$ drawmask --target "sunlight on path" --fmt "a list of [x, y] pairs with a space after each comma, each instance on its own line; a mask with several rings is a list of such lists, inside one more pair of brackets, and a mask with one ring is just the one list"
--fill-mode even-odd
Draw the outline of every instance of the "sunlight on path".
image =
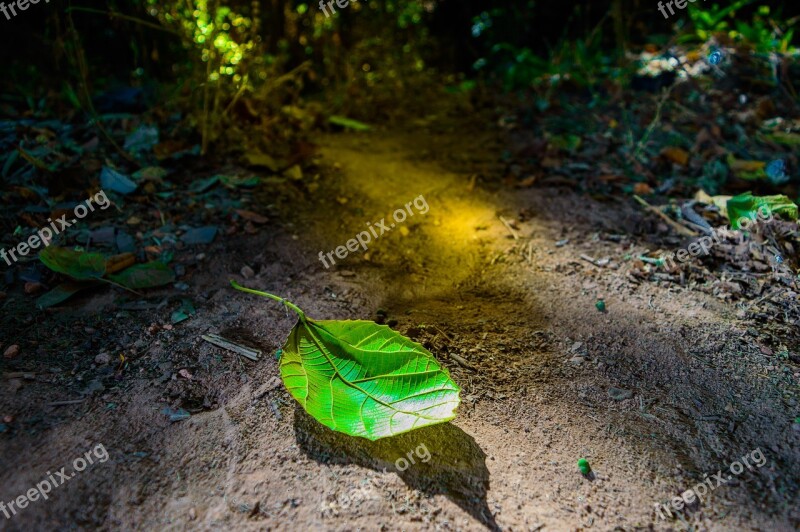
[[[439, 164], [409, 160], [415, 153], [405, 146], [402, 138], [373, 136], [363, 137], [338, 135], [326, 137], [322, 151], [327, 161], [340, 163], [342, 173], [342, 189], [348, 191], [364, 216], [345, 219], [344, 223], [355, 231], [368, 221], [378, 220], [383, 217], [390, 221], [392, 213], [422, 194], [430, 209], [425, 215], [418, 214], [407, 219], [405, 234], [396, 229], [370, 245], [370, 261], [383, 269], [394, 285], [403, 288], [403, 296], [425, 295], [429, 296], [440, 295], [479, 272], [487, 254], [485, 247], [490, 240], [490, 229], [498, 230], [497, 208], [487, 193], [477, 189], [470, 191], [465, 176], [442, 170]], [[325, 238], [331, 242], [348, 238], [345, 232], [336, 236], [326, 233]]]

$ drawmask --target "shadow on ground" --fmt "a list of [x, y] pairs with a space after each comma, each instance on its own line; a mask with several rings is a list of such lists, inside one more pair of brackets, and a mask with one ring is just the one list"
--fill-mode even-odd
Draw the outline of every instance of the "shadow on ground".
[[[375, 441], [345, 435], [331, 430], [320, 424], [297, 405], [295, 412], [295, 435], [300, 448], [311, 458], [321, 463], [332, 464], [354, 464], [380, 471], [395, 471], [406, 484], [431, 496], [443, 494], [491, 530], [500, 530], [489, 509], [486, 498], [489, 485], [489, 473], [485, 463], [486, 455], [473, 438], [457, 427], [449, 423], [434, 425], [396, 436]], [[399, 458], [416, 461], [403, 471], [399, 470], [395, 464]], [[412, 454], [418, 447], [423, 446], [429, 451]], [[420, 457], [425, 458], [430, 453], [429, 459], [423, 463]]]

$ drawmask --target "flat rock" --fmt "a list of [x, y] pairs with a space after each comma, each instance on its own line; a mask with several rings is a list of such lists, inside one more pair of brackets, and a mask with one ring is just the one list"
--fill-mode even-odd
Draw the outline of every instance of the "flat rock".
[[616, 401], [620, 401], [631, 398], [633, 395], [632, 391], [613, 387], [608, 389], [608, 393], [609, 397]]

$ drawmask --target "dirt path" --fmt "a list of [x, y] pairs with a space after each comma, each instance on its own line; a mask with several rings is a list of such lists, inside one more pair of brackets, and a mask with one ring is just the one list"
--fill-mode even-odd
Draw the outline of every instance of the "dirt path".
[[[642, 216], [624, 204], [601, 204], [563, 189], [539, 188], [519, 192], [488, 185], [499, 149], [490, 131], [450, 129], [423, 133], [417, 131], [321, 137], [323, 178], [281, 229], [228, 243], [228, 252], [195, 279], [192, 291], [205, 299], [198, 318], [175, 330], [140, 336], [141, 350], [134, 360], [138, 376], [91, 405], [69, 406], [70, 420], [3, 443], [0, 497], [6, 502], [35, 484], [46, 469], [80, 455], [93, 442], [103, 442], [112, 459], [72, 478], [67, 490], [10, 520], [10, 529], [39, 525], [150, 529], [403, 530], [542, 530], [668, 528], [792, 530], [800, 521], [796, 503], [800, 473], [800, 435], [790, 427], [798, 408], [798, 372], [774, 356], [777, 339], [733, 318], [734, 310], [701, 293], [637, 283], [627, 276], [623, 257], [643, 248], [635, 239]], [[396, 329], [424, 344], [441, 360], [464, 390], [456, 421], [372, 443], [330, 432], [308, 418], [281, 387], [274, 356], [246, 365], [197, 339], [208, 330], [275, 352], [294, 323], [278, 305], [224, 288], [231, 275], [248, 285], [284, 295], [315, 318], [384, 318]], [[744, 470], [675, 520], [659, 521], [653, 509], [758, 448], [767, 460], [763, 467]], [[328, 270], [317, 257], [334, 249], [410, 202], [414, 215]], [[169, 425], [158, 411], [163, 404], [179, 399], [203, 407], [188, 420]], [[395, 471], [396, 460], [424, 447], [431, 455], [402, 471]], [[583, 456], [593, 465], [593, 479], [581, 477], [575, 462]], [[579, 255], [613, 258], [602, 269], [580, 259]], [[2, 399], [14, 405], [35, 393], [26, 389]], [[255, 280], [235, 276], [245, 262], [255, 268]], [[190, 369], [192, 381], [175, 377], [180, 368]], [[605, 314], [594, 307], [599, 296], [607, 303]], [[100, 303], [90, 300], [82, 309], [89, 313]]]

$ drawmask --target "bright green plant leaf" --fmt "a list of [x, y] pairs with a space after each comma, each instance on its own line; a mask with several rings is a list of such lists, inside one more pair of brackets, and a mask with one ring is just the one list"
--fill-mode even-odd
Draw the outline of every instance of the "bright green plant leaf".
[[760, 196], [753, 196], [751, 192], [747, 192], [730, 198], [727, 202], [728, 217], [731, 223], [731, 229], [740, 229], [740, 221], [745, 219], [756, 220], [758, 217], [765, 218], [769, 215], [778, 215], [786, 217], [792, 220], [798, 220], [798, 208], [786, 195]]
[[425, 348], [385, 326], [362, 320], [311, 320], [297, 307], [274, 295], [245, 288], [232, 281], [233, 288], [281, 301], [298, 314], [299, 319], [282, 349], [280, 368], [282, 379], [289, 392], [311, 416], [324, 425], [336, 431], [373, 440], [395, 435], [453, 419], [459, 402], [460, 389], [447, 372]]
[[135, 265], [128, 268], [117, 274], [110, 275], [109, 278], [122, 286], [133, 290], [156, 287], [168, 284], [175, 280], [175, 276], [173, 270], [163, 263], [158, 261], [154, 261], [148, 263]]
[[362, 122], [352, 119], [345, 117], [333, 115], [329, 117], [329, 123], [343, 127], [347, 129], [351, 129], [359, 131], [368, 131], [372, 128], [370, 126]]
[[39, 258], [47, 267], [56, 272], [64, 274], [78, 280], [100, 279], [106, 273], [106, 259], [102, 254], [77, 251], [50, 245], [39, 253]]

